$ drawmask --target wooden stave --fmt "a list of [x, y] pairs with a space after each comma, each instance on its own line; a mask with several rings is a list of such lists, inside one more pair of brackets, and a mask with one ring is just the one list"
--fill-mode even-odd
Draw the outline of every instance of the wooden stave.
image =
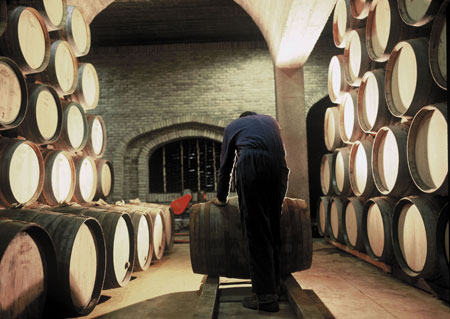
[[408, 15], [405, 3], [405, 0], [398, 0], [398, 10], [400, 14], [400, 16], [404, 23], [415, 27], [419, 27], [424, 25], [428, 23], [433, 20], [434, 17], [438, 11], [441, 3], [442, 3], [442, 0], [437, 0], [431, 1], [431, 3], [425, 14], [421, 19], [417, 21], [413, 19]]
[[[355, 89], [357, 90], [352, 90], [344, 94], [342, 101], [339, 107], [339, 133], [342, 141], [346, 144], [350, 144], [359, 140], [362, 136], [363, 132], [359, 124], [358, 117], [358, 93], [359, 89]], [[353, 104], [354, 109], [354, 113], [352, 133], [350, 137], [347, 137], [345, 131], [345, 103], [347, 99], [351, 99]]]
[[62, 153], [66, 156], [69, 161], [72, 173], [71, 183], [70, 190], [65, 202], [69, 202], [72, 198], [75, 190], [75, 165], [73, 160], [69, 153], [65, 151], [61, 150], [43, 150], [42, 154], [44, 159], [45, 171], [44, 184], [43, 189], [38, 200], [49, 205], [55, 205], [60, 204], [55, 197], [51, 189], [52, 179], [51, 172], [51, 168], [54, 161], [59, 154]]
[[[393, 124], [393, 117], [387, 106], [384, 91], [384, 85], [385, 73], [384, 69], [374, 69], [366, 72], [363, 77], [358, 91], [357, 107], [358, 121], [360, 128], [366, 133], [376, 133], [381, 127]], [[363, 105], [364, 95], [368, 78], [372, 75], [372, 73], [377, 83], [378, 89], [378, 97], [379, 105], [377, 115], [377, 117], [373, 126], [370, 126], [370, 124], [365, 123], [363, 113]]]
[[355, 29], [363, 27], [366, 21], [362, 20], [353, 18], [351, 10], [350, 0], [337, 0], [340, 1], [344, 1], [346, 6], [347, 13], [346, 14], [347, 18], [345, 27], [346, 31], [341, 40], [337, 25], [337, 21], [338, 17], [336, 15], [336, 11], [337, 3], [335, 7], [333, 14], [333, 18], [332, 22], [333, 24], [332, 28], [333, 40], [334, 43], [337, 48], [344, 48], [346, 44], [346, 41], [348, 37], [348, 33], [353, 29]]
[[[336, 55], [331, 58], [328, 71], [328, 94], [330, 98], [330, 100], [334, 103], [340, 103], [342, 98], [343, 93], [349, 91], [351, 87], [350, 86], [347, 82], [345, 76], [345, 67], [346, 61], [343, 53], [339, 55]], [[338, 96], [335, 95], [333, 91], [333, 83], [331, 73], [332, 69], [330, 68], [332, 65], [333, 61], [337, 61], [339, 65], [340, 75], [340, 91]]]
[[[61, 100], [61, 104], [63, 112], [62, 127], [61, 133], [58, 139], [52, 145], [57, 149], [64, 150], [72, 154], [77, 151], [82, 150], [85, 146], [87, 142], [88, 137], [87, 128], [88, 130], [87, 119], [85, 113], [81, 106], [78, 103]], [[82, 141], [80, 145], [75, 148], [71, 145], [69, 136], [68, 127], [68, 114], [70, 110], [73, 106], [77, 107], [82, 115], [82, 118], [84, 126], [84, 136]]]
[[[331, 240], [344, 244], [345, 244], [343, 228], [343, 208], [344, 204], [349, 200], [345, 197], [332, 196], [330, 202], [330, 209], [328, 210], [328, 214], [327, 218], [329, 221], [329, 226], [328, 233]], [[335, 202], [336, 203], [338, 223], [338, 232], [337, 236], [334, 235], [333, 230], [331, 219], [331, 210], [333, 202]]]
[[[230, 197], [225, 207], [218, 207], [210, 202], [193, 205], [190, 216], [190, 242], [191, 262], [194, 273], [222, 276], [246, 279], [250, 278], [247, 246], [243, 237], [237, 197]], [[312, 255], [312, 242], [311, 225], [306, 204], [303, 200], [297, 199], [285, 198], [280, 223], [281, 227], [289, 227], [286, 232], [282, 231], [282, 240], [280, 252], [281, 266], [281, 275], [310, 268]], [[220, 248], [220, 255], [210, 258], [208, 253], [212, 244], [218, 244], [214, 251]], [[284, 241], [291, 236], [296, 237], [294, 251], [290, 250], [289, 244]], [[218, 233], [210, 232], [208, 225], [214, 222], [215, 217]], [[300, 223], [303, 232], [294, 234], [288, 232], [297, 230]], [[293, 258], [289, 258], [300, 251], [300, 247], [304, 248], [304, 253], [298, 254]], [[220, 221], [220, 216], [229, 218]], [[199, 231], [202, 229], [207, 231]]]
[[[84, 203], [92, 201], [95, 195], [96, 188], [97, 182], [97, 174], [95, 162], [91, 157], [87, 156], [74, 156], [73, 159], [75, 167], [76, 177], [75, 188], [74, 193], [72, 198], [75, 202], [80, 203]], [[94, 170], [93, 178], [94, 178], [93, 184], [95, 188], [94, 187], [90, 195], [87, 199], [83, 197], [80, 187], [80, 172], [81, 166], [84, 160], [88, 160], [91, 164]]]
[[417, 87], [410, 105], [404, 113], [397, 110], [394, 102], [391, 83], [392, 83], [392, 75], [396, 59], [399, 55], [400, 51], [404, 46], [409, 45], [412, 47], [417, 61], [428, 61], [428, 50], [429, 42], [428, 38], [423, 37], [419, 38], [411, 39], [399, 42], [392, 51], [386, 66], [385, 81], [385, 95], [388, 108], [393, 116], [400, 118], [412, 118], [422, 106], [432, 104], [444, 100], [443, 91], [434, 83], [428, 64], [421, 63], [417, 64]]
[[[87, 122], [88, 130], [87, 142], [82, 150], [83, 153], [95, 159], [100, 158], [104, 155], [106, 148], [107, 141], [106, 130], [106, 125], [101, 115], [86, 114], [86, 118]], [[94, 120], [98, 120], [100, 123], [103, 129], [102, 131], [103, 135], [103, 143], [102, 148], [99, 154], [95, 153], [94, 148], [93, 150], [92, 136], [92, 132]]]
[[[375, 185], [372, 173], [372, 159], [373, 139], [368, 137], [369, 138], [355, 142], [352, 146], [350, 151], [349, 166], [349, 175], [351, 188], [354, 194], [358, 197], [362, 197], [367, 198], [372, 197], [378, 194], [378, 191]], [[366, 186], [363, 191], [359, 191], [356, 185], [355, 174], [355, 165], [354, 161], [356, 153], [357, 147], [363, 147], [365, 151], [367, 158], [367, 168], [368, 170], [367, 175]]]
[[10, 4], [10, 5], [19, 6], [30, 6], [36, 9], [41, 15], [44, 20], [47, 27], [48, 31], [52, 31], [57, 30], [63, 27], [67, 18], [67, 11], [66, 13], [67, 4], [66, 0], [61, 0], [63, 7], [64, 11], [63, 12], [63, 17], [61, 21], [58, 25], [53, 24], [53, 23], [48, 16], [44, 5], [43, 0], [8, 0]]
[[21, 91], [21, 104], [19, 113], [15, 120], [11, 123], [0, 123], [0, 131], [11, 129], [15, 128], [21, 124], [26, 116], [28, 105], [28, 88], [25, 79], [22, 74], [22, 72], [15, 61], [7, 57], [0, 57], [0, 62], [7, 64], [13, 70], [17, 77]]
[[[343, 228], [343, 236], [345, 244], [351, 249], [363, 252], [365, 251], [363, 232], [362, 221], [363, 210], [366, 200], [360, 197], [349, 197], [347, 201], [344, 203], [343, 208], [342, 224]], [[347, 231], [347, 225], [346, 220], [347, 208], [350, 203], [352, 204], [354, 208], [357, 221], [357, 234], [356, 243], [353, 245], [350, 240]]]
[[[85, 207], [77, 205], [73, 205], [71, 206], [62, 206], [49, 208], [53, 211], [62, 213], [78, 215], [91, 217], [97, 220], [101, 225], [105, 237], [106, 253], [106, 271], [104, 285], [104, 289], [119, 288], [125, 286], [131, 279], [132, 270], [134, 267], [135, 249], [134, 234], [134, 230], [130, 215], [125, 212], [112, 211], [104, 209], [89, 207]], [[121, 217], [125, 220], [129, 233], [130, 251], [130, 255], [127, 263], [128, 269], [126, 276], [122, 281], [118, 280], [115, 273], [113, 259], [113, 255], [114, 247], [113, 247], [115, 232], [115, 226]]]
[[421, 123], [420, 121], [427, 115], [426, 113], [430, 111], [436, 111], [441, 113], [447, 121], [447, 103], [439, 103], [433, 105], [425, 106], [418, 111], [414, 117], [408, 131], [407, 142], [407, 161], [408, 167], [412, 180], [417, 188], [421, 191], [428, 194], [433, 193], [437, 195], [441, 195], [445, 196], [448, 195], [448, 173], [441, 185], [437, 186], [439, 187], [432, 188], [425, 184], [418, 172], [417, 166], [415, 162], [415, 138]]
[[358, 11], [355, 4], [355, 0], [350, 0], [350, 9], [352, 16], [356, 19], [361, 20], [367, 18], [368, 15], [371, 7], [372, 7], [374, 2], [376, 3], [376, 1], [372, 0], [366, 0], [363, 7], [361, 11], [359, 13]]
[[[16, 220], [23, 220], [32, 222], [37, 224], [44, 228], [50, 235], [55, 247], [56, 257], [57, 263], [53, 278], [55, 287], [51, 294], [58, 302], [52, 303], [47, 311], [54, 313], [79, 316], [89, 314], [96, 306], [100, 298], [105, 276], [105, 264], [106, 260], [105, 247], [105, 241], [102, 228], [98, 222], [93, 218], [68, 215], [54, 212], [52, 208], [48, 208], [52, 210], [30, 209], [16, 209], [0, 210], [0, 215]], [[78, 309], [73, 303], [71, 295], [69, 281], [70, 273], [69, 269], [73, 243], [76, 235], [79, 229], [84, 224], [88, 227], [97, 245], [97, 262], [96, 281], [91, 299], [87, 306]], [[73, 237], [67, 238], [68, 233]], [[62, 227], [67, 227], [62, 231]]]
[[353, 87], [359, 87], [362, 78], [365, 73], [375, 67], [376, 63], [370, 59], [366, 48], [365, 29], [360, 28], [360, 29], [351, 30], [348, 37], [350, 37], [355, 32], [358, 36], [360, 41], [361, 55], [361, 62], [359, 66], [359, 70], [358, 74], [354, 75], [350, 72], [350, 46], [349, 48], [350, 41], [347, 41], [344, 51], [345, 66], [344, 69], [345, 78], [347, 82], [347, 84]]
[[[43, 266], [44, 276], [44, 296], [36, 300], [39, 309], [30, 309], [30, 312], [26, 313], [21, 312], [21, 316], [41, 316], [44, 309], [44, 304], [48, 305], [54, 302], [55, 292], [57, 291], [56, 287], [57, 281], [51, 274], [56, 274], [56, 257], [54, 244], [49, 234], [44, 228], [37, 224], [33, 223], [0, 217], [0, 232], [1, 236], [0, 245], [0, 262], [10, 242], [18, 235], [23, 232], [27, 234], [35, 241], [40, 253]], [[20, 316], [19, 314], [7, 313], [4, 308], [0, 313], [0, 317], [4, 318]], [[21, 300], [15, 300], [19, 302]]]
[[[331, 107], [328, 107], [325, 114], [324, 122], [324, 130], [325, 144], [326, 148], [330, 151], [334, 151], [337, 147], [339, 147], [343, 146], [343, 142], [340, 136], [339, 127], [339, 107], [335, 106]], [[328, 127], [326, 124], [327, 113], [331, 115], [334, 121], [335, 125], [334, 135], [335, 137], [331, 144], [331, 146], [327, 139], [328, 131]]]
[[446, 257], [446, 248], [444, 242], [445, 239], [449, 240], [448, 238], [448, 234], [445, 233], [446, 224], [449, 222], [449, 212], [448, 201], [440, 210], [436, 225], [436, 245], [438, 257], [438, 261], [440, 270], [440, 273], [445, 284], [449, 287], [450, 283], [450, 265], [449, 261]]
[[[61, 102], [58, 95], [54, 89], [50, 86], [43, 84], [34, 83], [36, 84], [29, 84], [28, 87], [28, 106], [26, 115], [24, 119], [20, 125], [15, 129], [14, 129], [19, 135], [24, 137], [28, 140], [38, 145], [46, 144], [50, 144], [56, 141], [59, 137], [62, 131], [63, 113], [62, 109]], [[39, 93], [44, 90], [48, 90], [55, 100], [58, 111], [58, 122], [55, 134], [50, 139], [46, 139], [39, 131], [38, 124], [36, 118], [36, 106]]]
[[1, 38], [7, 26], [7, 22], [8, 12], [6, 2], [6, 0], [1, 0], [0, 3], [0, 36]]
[[[74, 101], [80, 104], [86, 110], [91, 110], [96, 108], [98, 104], [99, 98], [100, 89], [99, 86], [98, 75], [94, 66], [90, 63], [84, 63], [80, 62], [79, 65], [77, 86], [74, 92], [71, 96], [70, 98]], [[94, 69], [95, 73], [96, 82], [97, 88], [97, 94], [94, 101], [93, 105], [89, 105], [84, 96], [83, 89], [82, 91], [83, 84], [82, 80], [83, 78], [82, 76], [85, 68], [89, 66], [89, 65]]]
[[[334, 158], [333, 165], [334, 176], [332, 178], [334, 181], [333, 186], [333, 190], [335, 195], [343, 197], [348, 196], [346, 197], [351, 196], [352, 192], [352, 189], [350, 184], [349, 171], [349, 157], [350, 149], [347, 145], [346, 147], [337, 148], [335, 152], [336, 154]], [[343, 184], [342, 191], [338, 189], [337, 181], [336, 176], [336, 164], [338, 153], [341, 153], [343, 157], [344, 167], [344, 180]]]
[[429, 65], [432, 77], [437, 85], [443, 89], [447, 91], [447, 79], [441, 73], [439, 69], [438, 60], [438, 52], [437, 48], [439, 41], [441, 28], [443, 23], [446, 23], [446, 11], [449, 0], [444, 0], [434, 20], [430, 36], [429, 47]]
[[[8, 13], [7, 27], [0, 39], [0, 46], [2, 53], [15, 61], [19, 66], [23, 74], [31, 75], [32, 74], [42, 72], [48, 67], [50, 59], [50, 37], [44, 20], [35, 8], [19, 6]], [[45, 47], [45, 52], [44, 59], [39, 67], [34, 68], [29, 65], [23, 56], [18, 38], [18, 28], [17, 21], [24, 10], [31, 12], [39, 21], [44, 35]]]
[[[380, 128], [375, 138], [372, 150], [372, 175], [377, 189], [382, 195], [395, 197], [399, 197], [413, 195], [418, 192], [418, 191], [413, 182], [407, 166], [407, 155], [406, 144], [408, 127], [401, 125], [391, 125]], [[383, 135], [387, 134], [387, 131], [391, 131], [393, 134], [396, 140], [399, 157], [399, 168], [398, 177], [394, 185], [390, 191], [383, 186], [378, 171], [378, 157], [376, 154], [378, 153], [380, 141]]]
[[[112, 194], [112, 191], [114, 187], [114, 172], [112, 163], [108, 160], [100, 159], [95, 159], [96, 166], [97, 170], [97, 183], [96, 192], [94, 197], [93, 200], [105, 199]], [[103, 193], [103, 189], [101, 183], [102, 179], [102, 175], [101, 175], [103, 171], [102, 169], [103, 165], [108, 165], [110, 169], [111, 173], [111, 189], [109, 194], [107, 195]]]
[[[318, 222], [318, 226], [317, 228], [320, 235], [324, 237], [329, 237], [328, 228], [329, 230], [329, 221], [327, 218], [328, 212], [330, 208], [330, 201], [331, 197], [329, 196], [322, 196], [318, 198], [317, 210], [317, 214], [316, 214]], [[325, 212], [324, 230], [321, 229], [320, 208], [320, 203], [323, 203]]]
[[[336, 153], [333, 153], [329, 154], [324, 154], [321, 160], [320, 175], [321, 181], [321, 185], [322, 193], [325, 195], [333, 195], [336, 183], [334, 171], [334, 164], [336, 157]], [[326, 159], [328, 163], [328, 167], [330, 174], [330, 179], [328, 185], [328, 191], [326, 191], [325, 186], [323, 183], [323, 173], [325, 162]]]
[[[396, 204], [394, 208], [392, 227], [392, 238], [394, 254], [399, 267], [404, 274], [411, 278], [435, 279], [439, 277], [438, 257], [436, 247], [436, 225], [440, 208], [441, 206], [440, 199], [431, 197], [426, 195], [422, 196], [410, 196], [401, 198]], [[399, 218], [403, 207], [408, 204], [412, 204], [417, 207], [425, 225], [427, 240], [427, 255], [425, 264], [421, 272], [416, 272], [409, 268], [409, 267], [404, 259], [398, 240], [398, 228]], [[428, 214], [422, 214], [426, 210]]]
[[39, 149], [34, 143], [28, 141], [16, 139], [4, 138], [0, 138], [0, 158], [3, 160], [0, 160], [0, 176], [3, 181], [0, 185], [0, 203], [8, 207], [16, 203], [15, 198], [11, 190], [9, 180], [10, 179], [5, 177], [9, 175], [9, 167], [10, 162], [5, 161], [5, 156], [9, 159], [11, 158], [14, 152], [22, 143], [26, 143], [34, 150], [39, 162], [40, 175], [37, 188], [34, 194], [27, 202], [23, 203], [18, 203], [25, 205], [34, 202], [39, 197], [43, 187], [45, 171], [44, 167], [43, 158]]
[[[390, 197], [381, 196], [379, 197], [369, 198], [364, 206], [363, 217], [362, 223], [365, 249], [366, 253], [374, 260], [388, 264], [393, 264], [395, 257], [393, 248], [391, 230], [392, 232], [392, 226], [393, 212], [396, 202], [396, 198]], [[370, 207], [375, 204], [379, 207], [383, 223], [384, 237], [384, 248], [381, 256], [378, 256], [374, 253], [369, 241], [367, 227], [367, 221], [368, 211]]]

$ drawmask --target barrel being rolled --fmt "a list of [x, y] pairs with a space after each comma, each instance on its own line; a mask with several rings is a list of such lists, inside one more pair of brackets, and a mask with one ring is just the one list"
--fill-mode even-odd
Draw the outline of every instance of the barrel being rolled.
[[436, 199], [425, 197], [412, 196], [402, 198], [395, 207], [394, 212], [392, 230], [394, 252], [398, 263], [402, 271], [407, 275], [414, 278], [422, 277], [426, 279], [432, 279], [439, 276], [438, 260], [436, 246], [436, 224], [441, 206]]
[[431, 73], [435, 81], [439, 86], [445, 90], [447, 90], [447, 56], [446, 49], [447, 51], [446, 38], [446, 12], [448, 1], [449, 0], [445, 0], [442, 4], [436, 17], [433, 23], [432, 31], [430, 35], [429, 52], [429, 61]]
[[377, 69], [366, 72], [363, 77], [358, 91], [357, 112], [359, 125], [364, 132], [369, 133], [376, 133], [381, 127], [386, 126], [392, 123], [393, 118], [387, 106], [384, 87], [385, 73], [384, 69]]
[[367, 139], [358, 141], [353, 144], [350, 152], [349, 165], [349, 172], [350, 184], [353, 192], [356, 196], [368, 198], [376, 194], [377, 190], [372, 175], [372, 160], [373, 138], [365, 138]]
[[366, 21], [356, 19], [352, 17], [350, 0], [338, 0], [335, 6], [333, 16], [333, 40], [336, 47], [340, 48], [344, 48], [348, 39], [349, 32], [354, 29], [362, 27]]
[[84, 203], [92, 201], [95, 195], [97, 186], [97, 174], [96, 163], [91, 157], [87, 156], [77, 156], [73, 158], [75, 166], [76, 177], [75, 190], [73, 196], [73, 200], [79, 203]]
[[413, 117], [422, 106], [445, 100], [445, 96], [442, 91], [433, 81], [428, 64], [422, 61], [428, 61], [428, 49], [429, 43], [428, 38], [423, 37], [399, 42], [394, 48], [391, 54], [386, 67], [385, 84], [385, 89], [387, 104], [390, 111], [395, 117]]
[[391, 265], [395, 258], [393, 249], [391, 232], [392, 228], [392, 219], [395, 203], [396, 205], [395, 199], [390, 197], [377, 197], [368, 199], [364, 207], [362, 224], [365, 248], [366, 252], [373, 260], [383, 262]]
[[36, 145], [28, 141], [16, 139], [2, 138], [0, 140], [0, 181], [0, 202], [7, 207], [13, 204], [27, 204], [36, 200], [39, 196], [42, 190], [44, 179], [44, 168], [43, 159], [40, 151]]
[[102, 159], [97, 159], [95, 160], [97, 171], [97, 183], [96, 192], [93, 200], [105, 199], [110, 195], [113, 188], [114, 179], [114, 175], [112, 163], [110, 161]]
[[36, 9], [40, 14], [44, 20], [48, 30], [51, 31], [59, 29], [63, 27], [65, 22], [67, 18], [67, 12], [66, 14], [67, 7], [66, 0], [8, 0], [10, 5], [30, 6]]
[[76, 89], [72, 97], [73, 100], [81, 104], [85, 110], [95, 109], [98, 103], [100, 93], [98, 76], [95, 67], [90, 63], [80, 63], [78, 74], [78, 81]]
[[335, 153], [331, 154], [324, 154], [321, 161], [320, 172], [321, 185], [322, 193], [325, 195], [332, 195], [334, 192], [335, 182], [336, 184], [335, 178], [334, 167], [335, 157]]
[[0, 104], [0, 131], [14, 128], [21, 124], [25, 116], [28, 105], [28, 92], [25, 80], [19, 67], [13, 60], [5, 57], [0, 57], [0, 97], [1, 95]]
[[41, 72], [49, 65], [50, 53], [50, 38], [44, 21], [40, 14], [34, 9], [30, 7], [19, 6], [8, 13], [7, 27], [0, 41], [0, 46], [3, 54], [13, 59], [19, 66], [24, 74], [28, 74]]
[[49, 235], [43, 228], [36, 224], [20, 221], [15, 221], [4, 218], [0, 218], [0, 273], [2, 290], [0, 288], [0, 318], [24, 318], [41, 317], [46, 299], [48, 290], [53, 289], [49, 286], [51, 277], [56, 269], [56, 264], [55, 249], [52, 241]]
[[342, 219], [343, 225], [343, 234], [344, 240], [347, 246], [351, 249], [359, 251], [364, 251], [364, 247], [363, 224], [363, 210], [365, 202], [362, 198], [355, 197], [351, 197], [344, 203], [343, 212], [344, 215]]
[[82, 150], [85, 146], [87, 142], [88, 138], [88, 126], [86, 116], [81, 106], [77, 103], [73, 102], [69, 102], [61, 100], [62, 109], [63, 111], [62, 126], [61, 133], [59, 139], [52, 144], [56, 147], [54, 148], [65, 150], [72, 153], [76, 151]]
[[48, 144], [56, 141], [60, 136], [62, 128], [62, 121], [63, 113], [60, 100], [55, 90], [49, 86], [41, 84], [32, 84], [28, 86], [29, 94], [29, 100], [27, 112], [23, 122], [21, 124], [15, 131], [20, 135], [37, 144]]
[[335, 159], [333, 163], [334, 169], [334, 177], [331, 177], [336, 181], [333, 185], [334, 194], [338, 196], [349, 196], [352, 194], [352, 190], [350, 182], [349, 171], [349, 165], [350, 147], [344, 147], [336, 149], [335, 154]]
[[75, 189], [76, 174], [75, 173], [75, 166], [71, 156], [67, 152], [59, 150], [45, 150], [43, 154], [45, 170], [44, 186], [40, 198], [41, 201], [49, 205], [56, 205], [60, 203], [68, 202], [72, 199]]
[[344, 235], [344, 224], [343, 220], [344, 212], [344, 205], [349, 200], [345, 198], [333, 197], [332, 196], [331, 200], [328, 219], [329, 219], [329, 226], [328, 233], [331, 239], [340, 243], [345, 244]]
[[318, 201], [320, 203], [317, 205], [318, 209], [317, 215], [318, 223], [318, 230], [319, 234], [325, 237], [329, 236], [328, 232], [329, 228], [329, 219], [328, 219], [331, 200], [332, 199], [328, 196], [321, 196]]
[[434, 193], [444, 195], [448, 195], [448, 139], [447, 108], [447, 103], [441, 103], [424, 107], [417, 113], [412, 122], [408, 133], [407, 148], [407, 156], [409, 171], [416, 186], [422, 191], [426, 193]]
[[352, 143], [360, 139], [363, 133], [359, 125], [358, 119], [357, 104], [358, 104], [357, 99], [358, 94], [357, 90], [353, 90], [345, 93], [343, 97], [342, 102], [339, 107], [339, 131], [341, 138], [344, 143]]
[[65, 214], [60, 214], [45, 210], [29, 209], [9, 209], [0, 211], [0, 215], [16, 220], [23, 220], [35, 223], [44, 228], [50, 235], [55, 247], [57, 266], [57, 270], [50, 275], [55, 285], [48, 294], [60, 302], [54, 303], [53, 307], [62, 307], [61, 311], [66, 315], [88, 315], [98, 303], [103, 285], [105, 270], [105, 243], [102, 230], [98, 222], [91, 218], [81, 217]]
[[432, 20], [437, 13], [442, 2], [442, 0], [417, 0], [413, 1], [407, 0], [398, 0], [398, 8], [401, 17], [404, 22], [409, 25], [417, 27], [422, 26], [426, 24]]
[[347, 83], [345, 76], [345, 66], [346, 62], [343, 54], [339, 55], [336, 55], [331, 58], [328, 71], [328, 92], [330, 99], [333, 103], [340, 103], [342, 99], [344, 93], [349, 91], [350, 87]]
[[93, 158], [97, 158], [102, 157], [105, 151], [106, 147], [106, 127], [102, 117], [99, 115], [93, 115], [89, 114], [85, 117], [87, 118], [88, 131], [88, 135], [86, 144], [83, 149], [83, 153]]
[[407, 149], [406, 145], [407, 139], [407, 127], [398, 125], [392, 125], [381, 128], [378, 132], [375, 138], [372, 151], [372, 172], [374, 181], [377, 188], [381, 194], [396, 197], [400, 197], [412, 194], [416, 189], [410, 175], [407, 164]]
[[330, 151], [334, 151], [338, 147], [343, 145], [341, 137], [339, 131], [339, 108], [334, 106], [335, 107], [328, 107], [326, 110], [324, 120], [324, 136], [326, 148]]
[[[244, 242], [237, 197], [231, 197], [227, 206], [219, 208], [210, 202], [193, 205], [190, 216], [190, 250], [191, 262], [194, 273], [206, 274], [214, 276], [222, 276], [234, 278], [250, 278], [247, 247]], [[310, 217], [304, 201], [299, 199], [285, 198], [280, 223], [282, 228], [281, 255], [281, 274], [284, 275], [310, 268], [312, 259], [312, 238]]]
[[348, 84], [352, 86], [359, 86], [362, 78], [365, 72], [369, 71], [375, 65], [369, 57], [367, 50], [365, 36], [365, 29], [357, 29], [355, 30], [351, 30], [348, 37], [344, 52], [344, 56], [346, 62], [344, 72], [345, 70], [345, 77]]
[[63, 28], [57, 31], [58, 37], [62, 39], [66, 39], [73, 49], [76, 56], [79, 57], [87, 55], [90, 50], [91, 44], [91, 38], [90, 27], [86, 20], [83, 12], [81, 8], [77, 6], [69, 5], [71, 6], [67, 6], [67, 19]]

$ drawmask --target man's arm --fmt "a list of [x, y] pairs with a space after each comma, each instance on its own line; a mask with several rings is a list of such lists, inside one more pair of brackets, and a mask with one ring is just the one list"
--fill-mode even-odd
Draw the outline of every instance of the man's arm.
[[230, 186], [230, 182], [231, 174], [233, 166], [235, 154], [235, 146], [230, 135], [231, 134], [228, 127], [227, 127], [224, 132], [221, 154], [220, 155], [220, 165], [218, 177], [217, 188], [217, 198], [221, 203], [226, 203], [229, 192]]

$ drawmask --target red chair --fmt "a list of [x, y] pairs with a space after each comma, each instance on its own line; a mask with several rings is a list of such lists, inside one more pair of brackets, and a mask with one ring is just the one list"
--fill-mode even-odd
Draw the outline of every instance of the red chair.
[[186, 194], [172, 201], [170, 205], [175, 215], [180, 215], [185, 212], [185, 211], [188, 207], [190, 202], [192, 199], [192, 195], [190, 194]]

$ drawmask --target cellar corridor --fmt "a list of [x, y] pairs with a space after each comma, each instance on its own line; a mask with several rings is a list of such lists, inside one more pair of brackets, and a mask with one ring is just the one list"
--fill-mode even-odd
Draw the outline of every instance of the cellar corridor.
[[[386, 319], [396, 318], [401, 319], [441, 319], [449, 318], [450, 312], [447, 304], [427, 293], [409, 285], [369, 264], [336, 248], [322, 239], [314, 239], [313, 246], [314, 250], [312, 267], [308, 270], [295, 273], [295, 277], [303, 289], [313, 291], [333, 315], [337, 319], [381, 318]], [[180, 319], [192, 317], [199, 297], [198, 292], [204, 276], [192, 273], [189, 255], [189, 244], [181, 244], [177, 243], [169, 254], [162, 259], [151, 265], [147, 271], [134, 273], [131, 282], [125, 287], [103, 291], [100, 302], [89, 316], [77, 318], [143, 318]], [[264, 313], [257, 316], [267, 318], [284, 318], [281, 312], [277, 314]], [[248, 309], [248, 319], [257, 313]]]

